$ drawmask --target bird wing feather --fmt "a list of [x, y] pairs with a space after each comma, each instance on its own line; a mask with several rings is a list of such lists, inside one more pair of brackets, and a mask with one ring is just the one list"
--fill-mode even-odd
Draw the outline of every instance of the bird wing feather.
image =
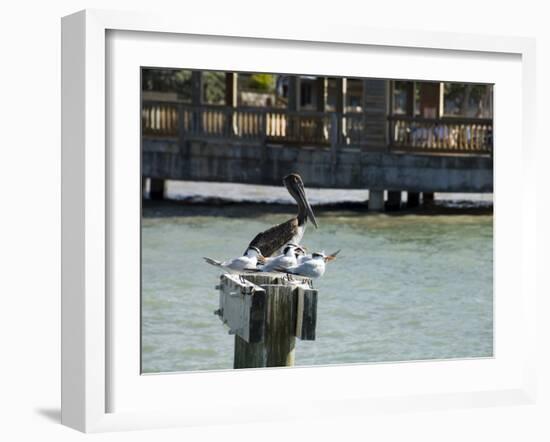
[[298, 221], [296, 217], [278, 225], [274, 226], [267, 230], [256, 235], [256, 236], [251, 242], [249, 246], [258, 248], [264, 257], [270, 257], [285, 245], [292, 240], [298, 227]]

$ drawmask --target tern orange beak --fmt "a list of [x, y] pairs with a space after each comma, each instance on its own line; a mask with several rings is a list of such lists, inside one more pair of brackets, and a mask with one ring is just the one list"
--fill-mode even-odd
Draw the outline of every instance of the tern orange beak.
[[341, 250], [339, 250], [325, 257], [325, 262], [328, 262], [333, 261]]

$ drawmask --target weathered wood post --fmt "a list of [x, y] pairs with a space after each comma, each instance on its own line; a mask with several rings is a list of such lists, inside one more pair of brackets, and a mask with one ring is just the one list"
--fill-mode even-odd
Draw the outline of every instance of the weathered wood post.
[[192, 116], [192, 121], [191, 130], [194, 134], [199, 135], [203, 135], [203, 116], [202, 112], [203, 94], [203, 90], [204, 80], [202, 71], [198, 70], [192, 71], [191, 78], [192, 89], [191, 90], [191, 99], [193, 107]]
[[425, 206], [430, 206], [434, 204], [434, 193], [432, 192], [423, 192], [422, 195], [422, 204]]
[[163, 200], [165, 195], [165, 180], [156, 178], [150, 178], [150, 183], [149, 198], [152, 200]]
[[261, 135], [260, 133], [261, 143], [260, 166], [262, 171], [261, 175], [263, 182], [268, 181], [267, 180], [270, 175], [268, 169], [270, 165], [268, 161], [268, 110], [264, 110], [261, 114], [260, 122], [261, 124]]
[[388, 198], [386, 204], [386, 210], [391, 211], [395, 211], [400, 209], [401, 207], [401, 191], [397, 190], [398, 191], [392, 190], [388, 190]]
[[330, 150], [331, 182], [332, 185], [336, 185], [337, 175], [336, 171], [338, 162], [338, 146], [340, 142], [341, 138], [341, 131], [340, 133], [341, 126], [339, 122], [340, 118], [340, 115], [336, 113], [331, 113], [331, 127], [330, 138], [331, 146]]
[[419, 206], [420, 200], [420, 193], [418, 192], [414, 192], [408, 191], [407, 196], [407, 208], [415, 208]]
[[225, 136], [232, 137], [239, 132], [236, 126], [237, 121], [235, 113], [235, 110], [238, 106], [238, 74], [234, 72], [225, 72], [225, 104], [226, 108], [225, 119]]
[[235, 336], [234, 368], [247, 368], [293, 366], [295, 358], [295, 343], [296, 337], [302, 340], [315, 340], [317, 291], [311, 287], [311, 279], [297, 276], [290, 279], [285, 275], [273, 273], [243, 273], [238, 275], [230, 274], [222, 274], [220, 286], [220, 308], [215, 312]]

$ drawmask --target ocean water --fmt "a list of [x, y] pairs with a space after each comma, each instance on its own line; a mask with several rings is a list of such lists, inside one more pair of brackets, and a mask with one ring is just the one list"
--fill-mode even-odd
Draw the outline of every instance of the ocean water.
[[[316, 365], [453, 358], [489, 357], [493, 354], [493, 221], [492, 215], [405, 215], [367, 214], [363, 212], [322, 212], [318, 214], [319, 229], [308, 226], [303, 243], [310, 250], [341, 251], [336, 260], [330, 264], [323, 278], [313, 283], [319, 291], [317, 337], [315, 341], [296, 341], [296, 365]], [[240, 255], [256, 233], [293, 215], [244, 205], [202, 207], [193, 205], [173, 211], [162, 207], [145, 208], [142, 226], [142, 371], [147, 373], [198, 370], [231, 369], [233, 361], [234, 337], [213, 313], [218, 307], [218, 294], [214, 287], [218, 282], [219, 271], [202, 260], [203, 256], [224, 259]]]

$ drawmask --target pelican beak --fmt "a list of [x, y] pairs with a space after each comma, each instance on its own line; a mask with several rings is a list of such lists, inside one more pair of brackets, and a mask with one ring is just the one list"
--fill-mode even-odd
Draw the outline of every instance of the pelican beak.
[[297, 189], [297, 194], [299, 199], [303, 205], [306, 211], [307, 216], [316, 228], [318, 228], [318, 225], [314, 214], [312, 208], [307, 199], [304, 188], [302, 183], [298, 183], [296, 187]]

